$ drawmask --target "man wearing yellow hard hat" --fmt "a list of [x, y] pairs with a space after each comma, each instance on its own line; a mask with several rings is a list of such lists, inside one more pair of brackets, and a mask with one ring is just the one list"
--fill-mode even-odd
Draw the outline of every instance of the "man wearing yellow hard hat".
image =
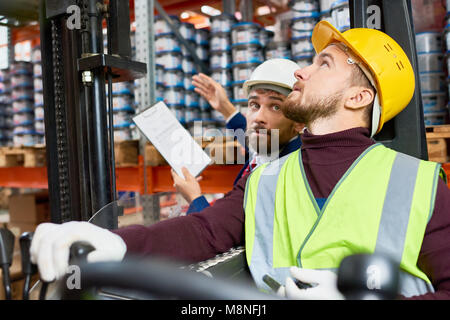
[[[67, 262], [68, 250], [62, 254], [57, 250], [76, 241], [89, 241], [97, 249], [88, 256], [88, 261], [121, 260], [125, 254], [160, 255], [191, 262], [205, 260], [236, 246], [245, 244], [247, 260], [253, 279], [260, 288], [269, 289], [262, 280], [266, 273], [285, 285], [280, 292], [293, 299], [341, 299], [342, 295], [336, 288], [336, 276], [334, 272], [344, 257], [357, 253], [384, 253], [396, 259], [402, 272], [401, 293], [404, 297], [437, 299], [450, 298], [450, 192], [439, 178], [440, 166], [435, 163], [419, 160], [376, 144], [371, 137], [407, 106], [414, 92], [414, 74], [409, 60], [397, 43], [384, 33], [368, 29], [352, 29], [341, 34], [327, 22], [320, 22], [314, 30], [312, 40], [317, 53], [312, 65], [296, 71], [294, 89], [281, 107], [284, 114], [292, 120], [308, 124], [302, 138], [301, 149], [277, 160], [261, 165], [236, 183], [233, 190], [246, 196], [228, 197], [234, 205], [219, 213], [210, 207], [201, 212], [165, 220], [149, 226], [128, 226], [112, 232], [84, 222], [71, 222], [61, 225], [41, 224], [36, 231], [31, 248], [31, 260], [37, 264], [41, 273], [51, 274]], [[313, 285], [308, 289], [297, 289], [293, 278]]]
[[[370, 29], [353, 29], [341, 33], [326, 21], [317, 24], [313, 32], [312, 42], [317, 54], [312, 64], [295, 72], [297, 80], [292, 92], [281, 107], [286, 117], [306, 124], [301, 149], [279, 160], [263, 166], [254, 171], [247, 181], [245, 199], [245, 236], [247, 260], [254, 279], [261, 279], [265, 273], [286, 284], [282, 290], [289, 299], [341, 299], [342, 295], [336, 288], [336, 271], [345, 256], [360, 253], [381, 253], [389, 256], [397, 262], [401, 271], [401, 296], [408, 297], [437, 299], [450, 297], [450, 191], [440, 178], [440, 164], [420, 160], [385, 147], [370, 138], [382, 129], [383, 125], [402, 111], [409, 103], [414, 93], [415, 79], [410, 61], [400, 46], [385, 33]], [[311, 284], [312, 288], [299, 290], [292, 278]]]

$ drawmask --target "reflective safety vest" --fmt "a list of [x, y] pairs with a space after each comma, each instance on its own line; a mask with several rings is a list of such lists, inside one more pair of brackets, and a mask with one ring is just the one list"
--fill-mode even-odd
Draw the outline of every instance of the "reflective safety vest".
[[318, 206], [306, 177], [300, 149], [282, 158], [263, 165], [251, 173], [247, 181], [244, 200], [246, 256], [251, 273], [259, 288], [269, 289], [261, 279], [267, 273], [282, 284], [289, 275], [289, 266], [296, 266], [309, 269], [324, 269], [337, 271], [341, 261], [346, 256], [359, 253], [384, 253], [395, 259], [399, 264], [401, 272], [401, 294], [408, 297], [434, 291], [430, 281], [426, 274], [417, 267], [417, 262], [427, 224], [433, 212], [437, 183], [441, 168], [438, 163], [423, 161], [387, 148], [380, 144], [374, 144], [362, 153], [341, 178], [330, 194], [321, 210]]

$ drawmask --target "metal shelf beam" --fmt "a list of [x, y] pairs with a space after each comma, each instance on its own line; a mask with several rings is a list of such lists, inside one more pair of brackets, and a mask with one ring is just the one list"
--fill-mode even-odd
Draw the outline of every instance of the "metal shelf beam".
[[[19, 188], [25, 188], [48, 189], [47, 167], [4, 167], [0, 169], [0, 187]], [[241, 165], [211, 165], [201, 174], [203, 178], [200, 184], [204, 193], [226, 193], [232, 189], [235, 177], [242, 167]], [[134, 191], [144, 194], [143, 170], [143, 166], [136, 166], [134, 167], [128, 167], [116, 168], [117, 191]], [[154, 193], [175, 191], [170, 171], [170, 166], [159, 166], [155, 167], [147, 166], [146, 168], [148, 185], [147, 190], [150, 194]]]

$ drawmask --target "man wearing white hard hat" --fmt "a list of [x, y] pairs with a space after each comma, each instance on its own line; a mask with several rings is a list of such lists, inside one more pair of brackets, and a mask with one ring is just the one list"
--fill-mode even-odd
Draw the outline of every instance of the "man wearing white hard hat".
[[[216, 200], [212, 207], [207, 206], [188, 215], [161, 221], [151, 226], [134, 225], [118, 229], [112, 232], [87, 222], [72, 221], [61, 225], [49, 223], [40, 224], [36, 230], [30, 251], [32, 261], [38, 265], [41, 277], [45, 281], [51, 281], [64, 276], [68, 266], [69, 248], [75, 241], [85, 241], [91, 243], [96, 249], [87, 256], [89, 262], [120, 260], [127, 254], [150, 255], [163, 256], [186, 262], [196, 262], [208, 259], [235, 246], [243, 245], [244, 219], [243, 209], [245, 185], [249, 173], [258, 166], [297, 150], [300, 146], [299, 132], [303, 130], [303, 125], [288, 119], [281, 113], [281, 104], [291, 91], [295, 82], [294, 71], [298, 69], [298, 65], [287, 59], [273, 59], [265, 62], [256, 68], [248, 81], [243, 84], [248, 95], [247, 132], [250, 147], [253, 151], [250, 161], [244, 165], [232, 190], [221, 199]], [[263, 150], [270, 150], [275, 136], [279, 139], [279, 150], [269, 154], [259, 154], [259, 142], [268, 143]]]
[[[237, 110], [229, 100], [223, 87], [207, 75], [200, 74], [193, 77], [193, 83], [196, 87], [196, 91], [206, 99], [214, 109], [222, 113], [226, 119], [228, 129], [239, 130], [246, 130], [247, 143], [243, 143], [250, 153], [249, 159], [244, 165], [235, 179], [235, 183], [245, 174], [250, 173], [253, 169], [262, 164], [286, 155], [300, 148], [301, 142], [298, 133], [303, 129], [303, 125], [289, 120], [282, 115], [280, 105], [289, 94], [295, 81], [294, 72], [299, 68], [295, 62], [285, 59], [270, 59], [256, 67], [248, 80], [244, 82], [243, 88], [248, 97], [248, 110], [246, 118]], [[183, 168], [183, 173], [186, 179], [179, 176], [172, 170], [174, 185], [190, 205], [187, 214], [200, 211], [209, 206], [208, 202], [201, 192], [201, 188], [196, 178], [191, 175], [187, 170]], [[272, 140], [275, 136], [279, 140], [272, 145]], [[272, 134], [273, 130], [278, 130], [277, 134]], [[259, 143], [266, 140], [263, 147]], [[279, 148], [274, 144], [279, 143]]]

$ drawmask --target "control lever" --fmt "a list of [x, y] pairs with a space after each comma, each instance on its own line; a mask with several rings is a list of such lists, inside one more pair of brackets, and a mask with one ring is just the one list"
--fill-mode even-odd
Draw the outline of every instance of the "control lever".
[[31, 278], [33, 274], [37, 273], [37, 266], [31, 262], [30, 252], [30, 248], [34, 233], [32, 232], [24, 232], [20, 237], [19, 241], [20, 243], [22, 269], [22, 271], [25, 277], [23, 289], [23, 300], [29, 300], [30, 286]]
[[[91, 251], [95, 250], [95, 248], [87, 242], [80, 241], [72, 244], [70, 248], [69, 259], [69, 265], [71, 265], [83, 263], [87, 261], [87, 256]], [[43, 282], [40, 293], [40, 300], [45, 300], [45, 298], [48, 286], [49, 283], [45, 282]]]
[[87, 262], [87, 257], [89, 253], [95, 250], [95, 248], [89, 243], [84, 241], [80, 241], [72, 244], [70, 248], [69, 259], [69, 265], [75, 265], [86, 264]]
[[9, 269], [12, 263], [13, 254], [14, 246], [14, 242], [15, 238], [13, 233], [9, 230], [5, 228], [0, 228], [0, 264], [2, 269], [3, 275], [3, 281], [5, 293], [5, 300], [11, 300], [12, 296], [11, 291], [11, 280], [10, 276]]
[[70, 251], [69, 264], [73, 265], [74, 264], [86, 263], [87, 261], [87, 255], [91, 252], [95, 250], [95, 249], [90, 243], [82, 241], [80, 241], [72, 244], [70, 248]]
[[399, 268], [399, 264], [388, 257], [380, 254], [358, 254], [349, 256], [343, 259], [339, 267], [337, 285], [340, 292], [344, 295], [346, 299], [353, 300], [391, 300], [396, 299], [399, 291], [399, 283], [400, 279]]

